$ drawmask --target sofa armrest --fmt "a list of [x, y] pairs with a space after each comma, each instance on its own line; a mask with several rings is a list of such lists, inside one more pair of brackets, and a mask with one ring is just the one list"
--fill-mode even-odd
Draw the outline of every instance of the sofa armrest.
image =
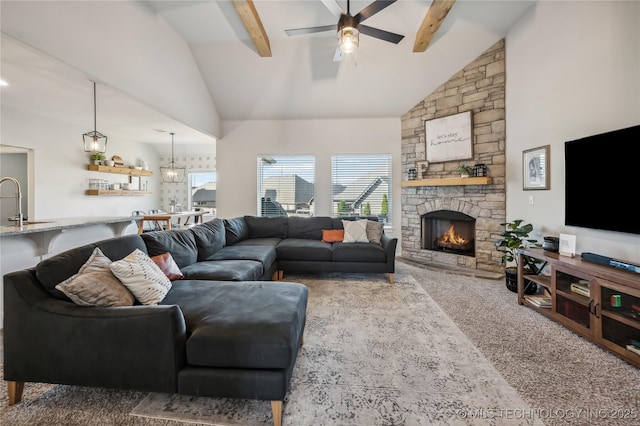
[[176, 306], [84, 307], [56, 299], [44, 290], [36, 278], [34, 269], [12, 272], [4, 276], [4, 380], [23, 382], [42, 382], [167, 392], [177, 392], [177, 373], [185, 364], [186, 325], [180, 308]]
[[397, 238], [389, 236], [383, 233], [381, 239], [382, 246], [385, 251], [386, 255], [388, 268], [389, 268], [387, 272], [391, 273], [395, 273], [395, 258], [397, 242]]

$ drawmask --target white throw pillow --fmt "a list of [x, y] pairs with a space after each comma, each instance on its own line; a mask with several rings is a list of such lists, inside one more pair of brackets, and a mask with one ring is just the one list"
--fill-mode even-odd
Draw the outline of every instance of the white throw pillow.
[[113, 273], [133, 294], [139, 302], [145, 305], [155, 305], [162, 301], [170, 289], [172, 285], [169, 279], [150, 257], [140, 250], [136, 249], [126, 257], [121, 260], [111, 263], [110, 268]]
[[368, 244], [369, 240], [367, 237], [367, 219], [363, 220], [359, 220], [353, 221], [343, 220], [343, 226], [345, 231], [344, 236], [343, 243], [352, 243], [363, 242]]

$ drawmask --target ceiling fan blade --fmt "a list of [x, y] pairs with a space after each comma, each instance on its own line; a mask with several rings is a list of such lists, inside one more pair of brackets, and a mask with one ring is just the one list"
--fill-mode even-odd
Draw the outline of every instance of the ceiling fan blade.
[[332, 30], [337, 31], [337, 25], [333, 24], [334, 25], [329, 25], [323, 26], [313, 27], [294, 29], [289, 29], [285, 30], [286, 34], [290, 36], [301, 35], [322, 32]]
[[342, 7], [338, 4], [336, 0], [321, 0], [322, 2], [333, 15], [339, 18], [339, 17], [344, 13]]
[[377, 13], [389, 6], [398, 0], [376, 0], [368, 6], [363, 9], [354, 17], [357, 22], [362, 22]]
[[358, 30], [363, 34], [389, 42], [397, 44], [404, 38], [404, 36], [375, 28], [364, 25], [359, 25]]
[[343, 61], [344, 57], [344, 55], [340, 50], [338, 46], [334, 54], [333, 62], [339, 62]]

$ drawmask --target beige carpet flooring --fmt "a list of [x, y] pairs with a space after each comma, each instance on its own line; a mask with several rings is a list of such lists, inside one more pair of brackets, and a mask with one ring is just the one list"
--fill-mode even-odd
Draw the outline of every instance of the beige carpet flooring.
[[[638, 402], [640, 375], [639, 370], [533, 311], [516, 304], [515, 294], [506, 289], [503, 281], [491, 280], [441, 272], [398, 262], [396, 276], [412, 277], [466, 336], [481, 357], [489, 361], [493, 367], [519, 395], [530, 410], [525, 413], [507, 412], [499, 414], [511, 424], [527, 424], [532, 419], [521, 419], [523, 414], [534, 417], [549, 425], [624, 424], [639, 425]], [[156, 425], [177, 426], [185, 423], [168, 420], [160, 420], [130, 415], [131, 411], [147, 397], [147, 393], [85, 388], [71, 386], [40, 384], [26, 384], [22, 403], [12, 407], [7, 406], [6, 386], [0, 389], [0, 424], [25, 425]], [[495, 419], [456, 419], [430, 418], [426, 421], [405, 424], [500, 424]], [[362, 279], [384, 283], [384, 278], [378, 275], [363, 275]], [[291, 281], [320, 278], [286, 276]], [[311, 415], [305, 418], [306, 424], [315, 424]], [[352, 424], [336, 419], [334, 424]]]

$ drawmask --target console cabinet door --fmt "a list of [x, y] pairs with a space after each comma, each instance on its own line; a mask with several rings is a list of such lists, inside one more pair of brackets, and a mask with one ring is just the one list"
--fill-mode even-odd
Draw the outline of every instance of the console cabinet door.
[[637, 365], [640, 361], [640, 290], [617, 284], [601, 278], [594, 278], [596, 283], [600, 290], [600, 301], [599, 320], [600, 324], [596, 337], [602, 345], [633, 362]]
[[[558, 265], [554, 265], [552, 271], [554, 284], [555, 296], [553, 302], [554, 317], [559, 322], [581, 335], [588, 337], [593, 337], [596, 324], [596, 316], [593, 314], [596, 308], [596, 304], [594, 291], [597, 291], [596, 286], [592, 285], [593, 277], [582, 272], [567, 268]], [[572, 285], [579, 285], [583, 287], [589, 284], [590, 294], [585, 294], [576, 292], [576, 288], [572, 289]]]

